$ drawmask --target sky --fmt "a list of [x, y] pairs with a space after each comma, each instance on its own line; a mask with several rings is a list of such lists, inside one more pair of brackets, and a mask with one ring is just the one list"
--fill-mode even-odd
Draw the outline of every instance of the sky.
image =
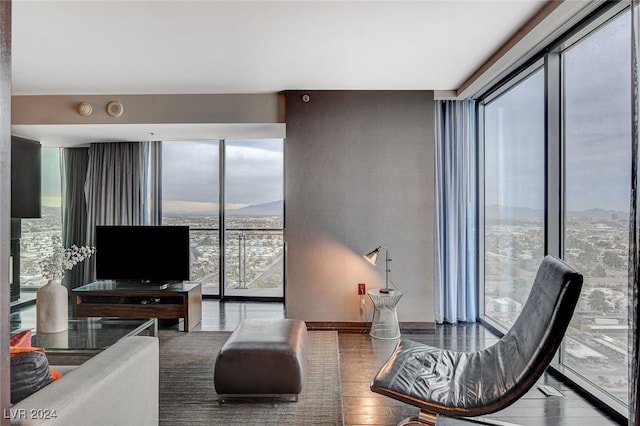
[[[566, 96], [564, 100], [566, 203], [567, 210], [585, 210], [593, 208], [628, 211], [630, 184], [631, 98], [630, 89], [630, 20], [627, 13], [573, 46], [562, 55], [563, 81]], [[544, 82], [541, 68], [524, 81], [489, 104], [486, 109], [485, 178], [485, 204], [490, 205], [497, 204], [512, 207], [544, 208]]]
[[41, 160], [42, 168], [41, 183], [42, 205], [48, 207], [61, 207], [61, 202], [60, 198], [61, 188], [60, 165], [60, 150], [57, 148], [41, 148]]
[[[209, 210], [217, 207], [219, 174], [218, 160], [219, 156], [219, 141], [172, 141], [163, 143], [163, 210]], [[225, 140], [226, 163], [225, 161], [226, 190], [225, 194], [228, 208], [236, 208], [254, 204], [260, 204], [283, 199], [283, 164], [283, 139], [256, 139], [254, 140]]]

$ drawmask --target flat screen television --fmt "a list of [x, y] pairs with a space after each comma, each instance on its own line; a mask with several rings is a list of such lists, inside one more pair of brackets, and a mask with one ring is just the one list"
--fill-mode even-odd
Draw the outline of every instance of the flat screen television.
[[95, 243], [96, 279], [101, 280], [113, 280], [129, 284], [147, 284], [158, 285], [174, 282], [181, 282], [190, 279], [190, 251], [189, 226], [96, 226], [95, 233]]

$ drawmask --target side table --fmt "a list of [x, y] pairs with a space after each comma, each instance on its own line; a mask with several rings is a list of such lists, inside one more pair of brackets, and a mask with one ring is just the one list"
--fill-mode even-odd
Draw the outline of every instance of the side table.
[[379, 289], [374, 289], [367, 292], [374, 306], [374, 311], [371, 326], [370, 336], [374, 338], [383, 339], [396, 339], [400, 337], [400, 330], [397, 317], [396, 306], [402, 297], [403, 293], [397, 290], [392, 293], [380, 293]]

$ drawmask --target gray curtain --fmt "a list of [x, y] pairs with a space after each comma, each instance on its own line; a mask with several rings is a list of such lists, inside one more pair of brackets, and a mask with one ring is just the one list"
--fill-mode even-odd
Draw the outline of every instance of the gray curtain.
[[640, 393], [640, 367], [638, 358], [640, 351], [637, 325], [640, 317], [638, 302], [638, 281], [640, 277], [640, 264], [639, 245], [640, 215], [638, 209], [638, 190], [639, 178], [638, 174], [640, 126], [639, 118], [640, 108], [639, 86], [640, 72], [638, 68], [640, 56], [640, 9], [637, 1], [631, 0], [632, 62], [632, 153], [630, 221], [629, 258], [629, 285], [628, 289], [629, 299], [629, 353], [630, 357], [629, 370], [629, 425], [640, 425], [640, 402], [638, 397]]
[[[63, 200], [62, 217], [62, 240], [64, 247], [88, 245], [87, 236], [87, 206], [84, 193], [84, 189], [89, 159], [89, 148], [64, 148], [62, 152]], [[83, 285], [91, 281], [90, 268], [86, 267], [88, 262], [81, 262], [65, 274], [62, 283], [70, 289]]]
[[85, 187], [89, 219], [87, 232], [90, 237], [89, 241], [93, 241], [93, 229], [95, 225], [142, 225], [144, 217], [143, 199], [144, 195], [144, 151], [140, 142], [118, 142], [116, 143], [92, 143], [89, 149], [89, 161], [87, 177]]
[[471, 100], [461, 101], [436, 101], [436, 140], [435, 157], [436, 179], [435, 202], [435, 230], [434, 234], [435, 246], [434, 284], [435, 321], [439, 323], [474, 322], [478, 317], [476, 249], [478, 245], [477, 226], [477, 148], [475, 102]]
[[[151, 154], [157, 155], [159, 151], [159, 142], [117, 142], [115, 143], [92, 143], [88, 151], [89, 159], [87, 176], [84, 189], [87, 205], [87, 222], [86, 231], [89, 244], [94, 245], [95, 225], [145, 225], [155, 223], [154, 217], [158, 217], [158, 200], [153, 198], [158, 195], [149, 193], [151, 188], [159, 192], [157, 177], [150, 174], [151, 164], [157, 165], [157, 160], [149, 158]], [[95, 280], [95, 259], [91, 258], [87, 263], [91, 271], [91, 278]], [[152, 183], [151, 178], [157, 181]]]
[[159, 225], [162, 223], [161, 218], [161, 205], [162, 201], [161, 194], [161, 151], [161, 141], [154, 141], [145, 143], [148, 153], [145, 157], [147, 162], [145, 168], [146, 172], [146, 181], [147, 195], [145, 198], [145, 219], [144, 223], [148, 225]]

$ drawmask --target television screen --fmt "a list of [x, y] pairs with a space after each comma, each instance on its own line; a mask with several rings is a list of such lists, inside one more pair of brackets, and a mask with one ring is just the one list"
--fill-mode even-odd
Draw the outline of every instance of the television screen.
[[163, 283], [173, 281], [184, 281], [190, 279], [190, 257], [189, 226], [96, 226], [95, 241], [96, 279], [101, 280], [110, 280], [149, 283]]

